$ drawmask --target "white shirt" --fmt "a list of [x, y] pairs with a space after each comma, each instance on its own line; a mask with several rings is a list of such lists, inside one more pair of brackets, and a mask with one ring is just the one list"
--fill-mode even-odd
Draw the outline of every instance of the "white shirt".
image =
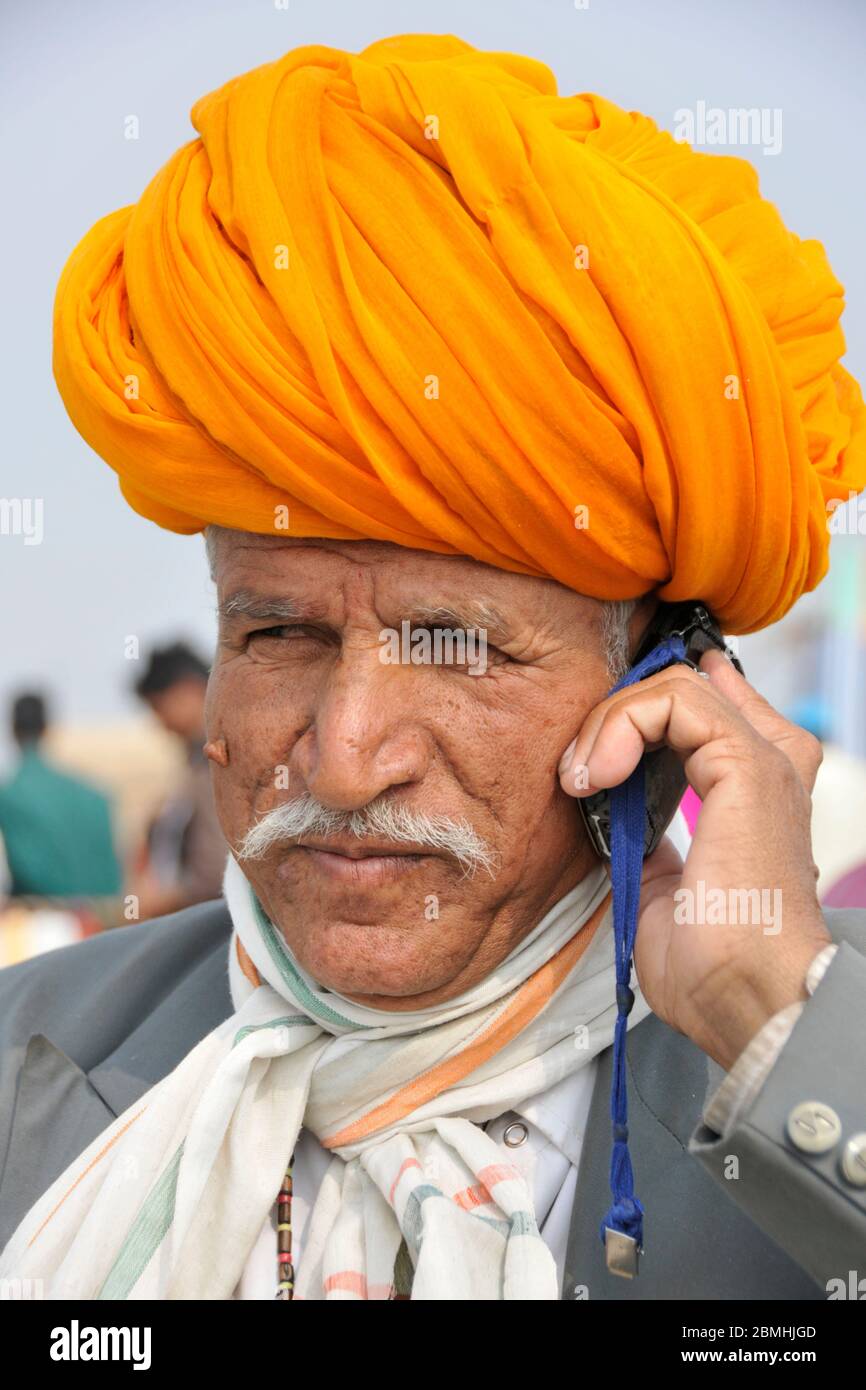
[[[486, 1132], [500, 1147], [504, 1160], [519, 1168], [531, 1186], [540, 1234], [555, 1258], [561, 1295], [568, 1235], [576, 1189], [577, 1173], [597, 1069], [596, 1058], [542, 1093], [487, 1123]], [[319, 1186], [333, 1157], [308, 1130], [302, 1129], [295, 1151], [292, 1204], [292, 1234], [293, 1256], [296, 1271], [302, 1264], [305, 1233]], [[248, 1300], [274, 1299], [277, 1285], [276, 1210], [273, 1206], [248, 1259], [233, 1298]], [[505, 1144], [506, 1131], [512, 1144]]]

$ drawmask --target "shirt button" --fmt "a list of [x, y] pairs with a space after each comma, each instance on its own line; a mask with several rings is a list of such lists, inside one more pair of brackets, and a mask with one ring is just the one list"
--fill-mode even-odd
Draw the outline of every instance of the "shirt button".
[[840, 1139], [842, 1131], [841, 1122], [837, 1113], [827, 1104], [817, 1101], [801, 1102], [790, 1111], [787, 1122], [787, 1133], [792, 1142], [800, 1151], [813, 1154], [823, 1154], [832, 1149]]
[[851, 1137], [847, 1142], [844, 1149], [841, 1164], [843, 1176], [847, 1182], [854, 1186], [862, 1188], [866, 1186], [866, 1133], [858, 1133]]
[[509, 1124], [505, 1129], [503, 1135], [503, 1141], [505, 1145], [511, 1148], [516, 1148], [524, 1144], [528, 1136], [528, 1130], [526, 1125], [521, 1122], [515, 1122]]

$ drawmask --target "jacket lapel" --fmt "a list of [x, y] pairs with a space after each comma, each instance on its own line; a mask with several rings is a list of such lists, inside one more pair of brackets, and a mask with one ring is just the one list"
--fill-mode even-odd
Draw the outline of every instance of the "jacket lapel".
[[0, 1195], [0, 1249], [4, 1245], [23, 1215], [60, 1174], [115, 1117], [114, 1112], [78, 1066], [43, 1035], [37, 1034], [29, 1039], [21, 1071]]
[[0, 1250], [30, 1207], [101, 1132], [180, 1062], [196, 1044], [232, 1012], [225, 962], [226, 946], [223, 940], [166, 995], [144, 1021], [110, 1054], [87, 1072], [41, 1033], [29, 1038], [19, 1076], [18, 1088], [0, 1187]]

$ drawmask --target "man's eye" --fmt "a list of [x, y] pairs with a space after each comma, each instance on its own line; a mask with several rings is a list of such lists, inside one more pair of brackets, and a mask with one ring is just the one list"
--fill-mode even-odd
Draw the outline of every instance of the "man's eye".
[[[491, 644], [474, 629], [451, 629], [445, 630], [431, 626], [423, 627], [416, 625], [412, 630], [413, 641], [404, 658], [414, 665], [432, 665], [446, 671], [469, 672], [474, 675], [483, 674], [489, 667], [516, 664], [515, 659]], [[418, 634], [422, 634], [427, 640], [425, 644]]]
[[310, 638], [320, 636], [315, 630], [301, 625], [282, 624], [262, 629], [256, 629], [248, 634], [248, 642], [253, 640], [268, 639], [283, 641], [306, 637]]

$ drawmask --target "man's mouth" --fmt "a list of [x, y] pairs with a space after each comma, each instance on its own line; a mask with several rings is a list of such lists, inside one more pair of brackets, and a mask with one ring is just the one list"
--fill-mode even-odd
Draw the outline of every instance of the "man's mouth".
[[359, 886], [374, 886], [386, 883], [418, 867], [430, 854], [429, 850], [355, 839], [344, 841], [333, 838], [325, 841], [302, 838], [290, 851], [277, 870], [278, 876], [286, 876], [292, 872], [300, 856], [313, 872], [341, 883]]

